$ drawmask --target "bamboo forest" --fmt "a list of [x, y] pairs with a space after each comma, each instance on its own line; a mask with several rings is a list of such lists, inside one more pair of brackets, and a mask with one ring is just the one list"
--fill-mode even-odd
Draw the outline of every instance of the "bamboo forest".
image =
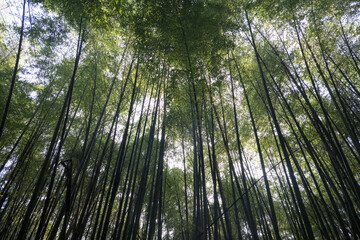
[[353, 0], [0, 0], [0, 240], [36, 240], [173, 239], [177, 240], [230, 239], [360, 239], [360, 2]]

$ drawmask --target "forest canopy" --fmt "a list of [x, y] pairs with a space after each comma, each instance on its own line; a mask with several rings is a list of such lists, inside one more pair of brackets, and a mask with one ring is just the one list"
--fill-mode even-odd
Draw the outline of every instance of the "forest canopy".
[[107, 0], [5, 0], [0, 6], [0, 222], [0, 239], [180, 239], [359, 239], [360, 234], [360, 2], [348, 0], [262, 0], [163, 0], [159, 1]]

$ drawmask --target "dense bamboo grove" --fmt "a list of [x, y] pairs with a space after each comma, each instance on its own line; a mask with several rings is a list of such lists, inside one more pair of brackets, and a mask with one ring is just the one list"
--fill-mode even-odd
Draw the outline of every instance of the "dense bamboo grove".
[[347, 0], [222, 1], [218, 0], [118, 1], [5, 0], [1, 5], [0, 36], [0, 239], [230, 239], [360, 239], [360, 47], [359, 2]]

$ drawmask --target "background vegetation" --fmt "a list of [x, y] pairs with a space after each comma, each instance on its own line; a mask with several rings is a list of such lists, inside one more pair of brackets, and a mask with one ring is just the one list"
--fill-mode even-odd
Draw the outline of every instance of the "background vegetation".
[[6, 0], [0, 6], [0, 118], [0, 239], [281, 239], [360, 239], [360, 75], [359, 2], [347, 0], [287, 0], [277, 1], [221, 0], [118, 1], [74, 0], [70, 1], [52, 0]]

